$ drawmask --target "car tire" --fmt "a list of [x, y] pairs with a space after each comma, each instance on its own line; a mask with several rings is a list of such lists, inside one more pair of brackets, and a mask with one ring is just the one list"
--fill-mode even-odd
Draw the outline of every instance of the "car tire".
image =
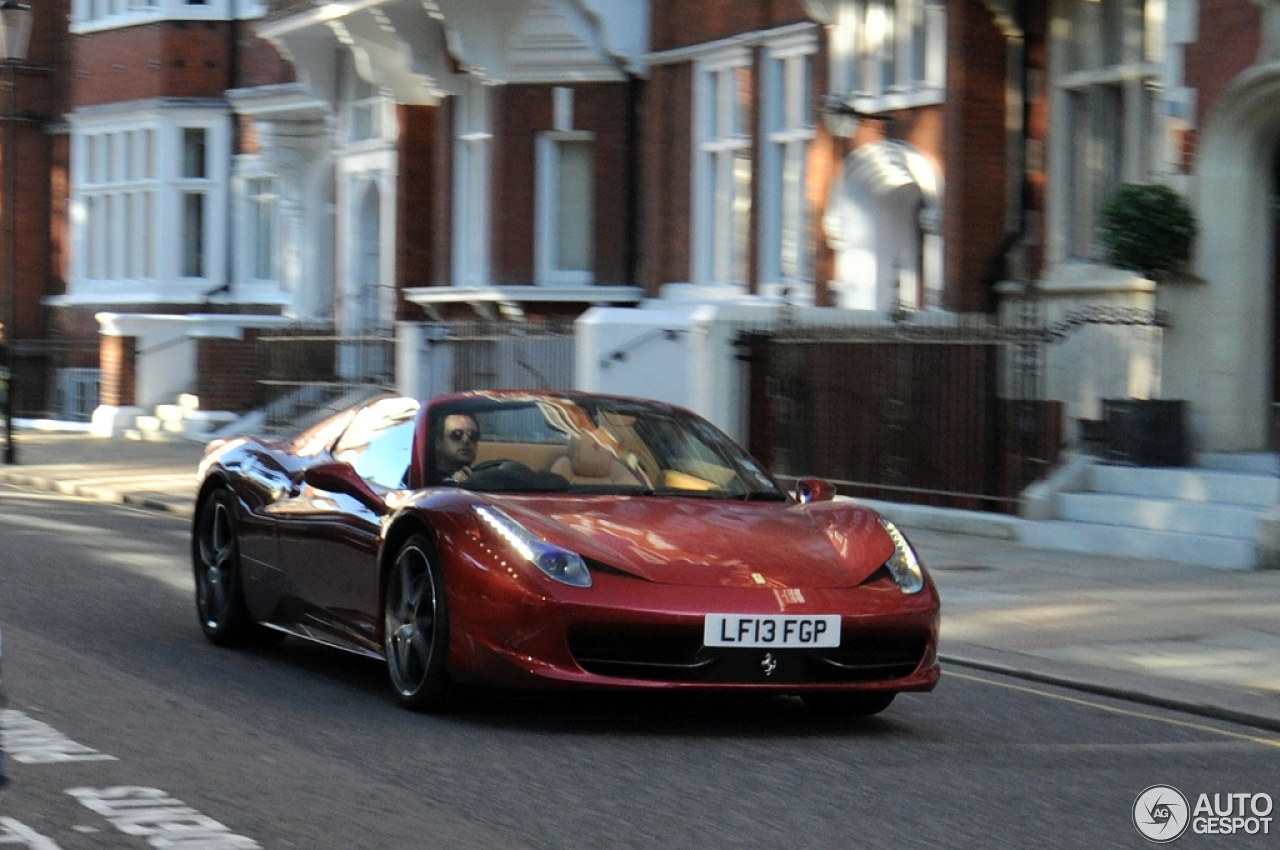
[[240, 646], [258, 643], [268, 643], [279, 639], [278, 634], [254, 622], [245, 603], [236, 515], [236, 500], [231, 490], [219, 489], [202, 502], [198, 511], [192, 539], [192, 555], [196, 594], [196, 606], [202, 630], [211, 643], [221, 646]]
[[802, 695], [804, 702], [811, 710], [824, 714], [857, 717], [865, 717], [875, 715], [887, 709], [897, 694], [893, 692], [816, 692]]
[[456, 692], [445, 667], [449, 635], [447, 601], [444, 582], [431, 542], [425, 535], [417, 534], [407, 539], [399, 549], [386, 577], [384, 599], [384, 652], [391, 683], [402, 705], [416, 711], [440, 711], [454, 707]]

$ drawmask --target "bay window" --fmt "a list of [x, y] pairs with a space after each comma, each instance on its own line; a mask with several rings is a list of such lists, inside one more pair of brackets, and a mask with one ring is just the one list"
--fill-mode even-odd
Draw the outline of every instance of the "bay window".
[[187, 300], [199, 296], [222, 278], [229, 134], [226, 116], [185, 110], [96, 117], [84, 114], [72, 115], [71, 216], [73, 247], [72, 273], [66, 297], [72, 301]]

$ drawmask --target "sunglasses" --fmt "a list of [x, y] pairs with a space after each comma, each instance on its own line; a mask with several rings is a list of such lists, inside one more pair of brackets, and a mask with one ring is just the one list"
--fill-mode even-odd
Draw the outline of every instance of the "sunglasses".
[[477, 442], [480, 437], [479, 431], [474, 429], [466, 430], [460, 429], [456, 429], [447, 433], [450, 440], [454, 442], [462, 442], [463, 438], [468, 438], [473, 442]]

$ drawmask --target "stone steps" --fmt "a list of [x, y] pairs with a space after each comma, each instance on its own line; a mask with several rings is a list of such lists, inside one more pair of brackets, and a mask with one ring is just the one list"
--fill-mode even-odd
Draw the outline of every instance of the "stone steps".
[[1066, 493], [1061, 496], [1059, 519], [1088, 524], [1139, 528], [1150, 530], [1253, 539], [1259, 510], [1256, 506], [1200, 501], [1155, 498], [1106, 493]]
[[1052, 495], [1052, 512], [1047, 518], [1027, 520], [1022, 530], [1023, 542], [1032, 547], [1207, 565], [1230, 569], [1252, 569], [1259, 566], [1262, 519], [1280, 503], [1280, 466], [1273, 455], [1204, 455], [1196, 459], [1201, 466], [1186, 468], [1159, 468], [1107, 465], [1092, 460], [1074, 474], [1069, 483]]
[[1226, 569], [1250, 570], [1258, 566], [1255, 540], [1236, 537], [1189, 533], [1064, 520], [1041, 520], [1024, 523], [1021, 540], [1029, 547], [1183, 563], [1198, 564]]
[[158, 405], [150, 415], [139, 415], [135, 419], [132, 427], [125, 430], [124, 436], [129, 439], [151, 442], [176, 441], [208, 441], [214, 432], [237, 419], [236, 414], [225, 411], [209, 411], [200, 409], [198, 396], [183, 394], [172, 404]]

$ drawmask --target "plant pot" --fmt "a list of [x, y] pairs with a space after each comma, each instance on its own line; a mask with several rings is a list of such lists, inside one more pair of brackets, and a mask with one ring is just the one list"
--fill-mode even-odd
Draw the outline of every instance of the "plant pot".
[[1106, 425], [1106, 446], [1104, 458], [1108, 463], [1138, 466], [1187, 466], [1188, 458], [1184, 421], [1185, 413], [1185, 401], [1177, 400], [1103, 399], [1103, 412]]

